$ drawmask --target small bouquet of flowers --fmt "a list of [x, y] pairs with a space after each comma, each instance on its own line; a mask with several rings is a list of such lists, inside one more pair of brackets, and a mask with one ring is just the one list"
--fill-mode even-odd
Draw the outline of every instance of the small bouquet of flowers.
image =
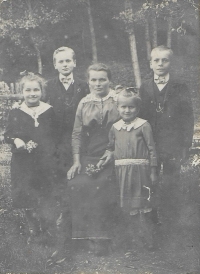
[[39, 145], [31, 140], [30, 141], [26, 143], [26, 151], [27, 149], [28, 153], [31, 153], [33, 149], [37, 147]]
[[96, 178], [98, 174], [102, 169], [103, 168], [98, 168], [97, 166], [92, 164], [88, 164], [88, 167], [87, 165], [85, 173], [90, 177]]

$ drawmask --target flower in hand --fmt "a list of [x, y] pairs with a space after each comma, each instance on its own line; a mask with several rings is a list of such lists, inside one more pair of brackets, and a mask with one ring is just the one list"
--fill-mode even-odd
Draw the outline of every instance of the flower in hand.
[[26, 144], [26, 151], [27, 149], [28, 153], [31, 153], [33, 149], [37, 147], [39, 145], [31, 140], [27, 143]]
[[85, 172], [89, 177], [93, 177], [93, 178], [97, 176], [98, 174], [103, 168], [99, 168], [95, 165], [91, 164], [88, 164], [87, 168], [86, 166], [86, 171]]

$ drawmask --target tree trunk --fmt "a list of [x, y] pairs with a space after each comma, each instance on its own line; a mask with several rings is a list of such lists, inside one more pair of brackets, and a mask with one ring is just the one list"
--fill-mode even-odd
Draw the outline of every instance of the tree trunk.
[[39, 49], [38, 46], [34, 45], [36, 52], [37, 59], [38, 69], [38, 73], [42, 74], [42, 63], [41, 54]]
[[98, 58], [97, 60], [97, 51], [96, 40], [93, 21], [91, 10], [90, 0], [87, 0], [87, 8], [89, 20], [89, 25], [91, 37], [92, 45], [92, 50], [93, 62], [97, 62]]
[[146, 45], [147, 55], [147, 59], [150, 60], [151, 50], [150, 34], [149, 29], [149, 20], [148, 17], [145, 21], [145, 37]]
[[[136, 40], [134, 30], [134, 26], [132, 23], [131, 28], [128, 32], [129, 34], [129, 39], [131, 55], [132, 63], [134, 74], [136, 86], [138, 89], [141, 85], [141, 77], [139, 64], [138, 59], [137, 51]], [[125, 10], [130, 9], [132, 10], [132, 5], [130, 1], [131, 0], [126, 0], [125, 3]]]
[[171, 48], [172, 36], [172, 19], [171, 15], [168, 19], [168, 23], [167, 38], [167, 47]]
[[141, 85], [141, 77], [139, 64], [138, 60], [136, 44], [135, 34], [133, 32], [129, 34], [129, 40], [131, 53], [132, 61], [133, 68], [134, 72], [136, 87], [139, 88]]
[[[41, 54], [38, 46], [36, 42], [35, 41], [32, 31], [30, 31], [30, 37], [35, 49], [37, 58], [38, 69], [38, 73], [42, 74], [42, 63]], [[30, 18], [33, 19], [33, 13], [32, 9], [31, 2], [30, 0], [27, 0], [27, 3], [29, 11]]]
[[153, 38], [152, 42], [153, 48], [156, 47], [157, 47], [157, 22], [156, 18], [155, 5], [154, 0], [151, 0], [152, 8], [152, 34]]

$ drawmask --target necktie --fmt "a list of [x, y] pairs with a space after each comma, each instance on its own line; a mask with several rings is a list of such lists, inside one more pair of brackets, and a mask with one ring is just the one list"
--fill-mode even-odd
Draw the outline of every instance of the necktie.
[[156, 79], [154, 79], [155, 83], [158, 84], [166, 84], [168, 81], [167, 82], [165, 76], [160, 76]]
[[71, 82], [71, 78], [62, 78], [61, 81], [63, 84], [68, 84], [68, 86]]

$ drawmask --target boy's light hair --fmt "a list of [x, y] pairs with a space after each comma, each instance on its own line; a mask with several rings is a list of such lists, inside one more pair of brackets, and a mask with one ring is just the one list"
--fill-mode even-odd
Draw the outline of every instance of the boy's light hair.
[[22, 77], [19, 81], [19, 90], [21, 94], [23, 91], [24, 86], [27, 81], [36, 81], [39, 85], [41, 89], [42, 94], [42, 98], [46, 97], [45, 96], [45, 92], [46, 82], [44, 78], [37, 74], [35, 74], [31, 72], [27, 72], [25, 76]]
[[111, 71], [108, 66], [102, 63], [95, 63], [97, 64], [90, 65], [87, 70], [87, 79], [89, 79], [89, 74], [91, 70], [98, 71], [105, 71], [107, 74], [107, 76], [110, 82], [111, 78]]
[[55, 50], [53, 54], [53, 63], [55, 64], [56, 59], [56, 55], [60, 52], [71, 52], [72, 53], [72, 57], [75, 62], [76, 60], [76, 56], [74, 50], [68, 47], [63, 47], [65, 46], [61, 47]]
[[133, 92], [133, 91], [125, 89], [124, 89], [120, 91], [117, 97], [117, 105], [119, 105], [120, 99], [126, 98], [126, 99], [128, 98], [132, 100], [133, 100], [134, 103], [137, 108], [140, 108], [142, 103], [142, 101], [139, 95], [138, 94]]
[[173, 55], [173, 50], [172, 52], [171, 48], [168, 47], [163, 45], [159, 45], [161, 46], [158, 46], [152, 49], [151, 54], [151, 60], [152, 58], [152, 53], [154, 53], [156, 51], [168, 51], [170, 55], [170, 59]]

